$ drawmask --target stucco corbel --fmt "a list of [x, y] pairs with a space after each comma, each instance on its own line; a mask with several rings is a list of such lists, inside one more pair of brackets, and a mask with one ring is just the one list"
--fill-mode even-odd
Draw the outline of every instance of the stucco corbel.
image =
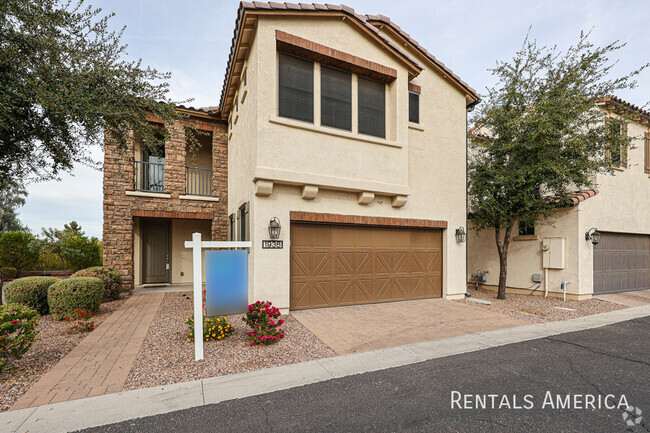
[[358, 194], [358, 203], [362, 205], [367, 205], [371, 203], [374, 199], [375, 195], [373, 192], [363, 191]]
[[302, 188], [302, 198], [306, 200], [311, 200], [315, 199], [318, 193], [319, 189], [319, 187], [315, 185], [304, 185]]
[[397, 195], [392, 198], [392, 207], [396, 208], [400, 208], [402, 207], [406, 204], [407, 200], [407, 196], [401, 195]]
[[269, 196], [272, 194], [273, 190], [273, 181], [259, 179], [255, 181], [255, 192], [256, 196]]

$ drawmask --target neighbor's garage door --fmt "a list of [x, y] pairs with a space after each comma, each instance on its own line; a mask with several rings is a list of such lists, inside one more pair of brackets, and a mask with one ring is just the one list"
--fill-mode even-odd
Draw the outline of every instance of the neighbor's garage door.
[[609, 293], [650, 288], [650, 235], [602, 232], [601, 241], [594, 248], [594, 294]]
[[291, 258], [290, 309], [302, 309], [442, 297], [442, 231], [434, 229], [420, 229], [291, 223]]

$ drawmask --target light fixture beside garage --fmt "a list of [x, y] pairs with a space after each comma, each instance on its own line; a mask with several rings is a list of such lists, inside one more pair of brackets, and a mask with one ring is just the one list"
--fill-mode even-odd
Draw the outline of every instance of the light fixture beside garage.
[[585, 237], [586, 241], [591, 241], [592, 245], [596, 245], [600, 242], [601, 234], [597, 228], [593, 227], [586, 232]]
[[269, 234], [270, 239], [275, 240], [279, 239], [281, 231], [281, 226], [280, 221], [277, 217], [273, 217], [270, 221], [268, 226]]
[[463, 226], [460, 226], [456, 231], [455, 235], [458, 243], [462, 243], [466, 242], [467, 234]]

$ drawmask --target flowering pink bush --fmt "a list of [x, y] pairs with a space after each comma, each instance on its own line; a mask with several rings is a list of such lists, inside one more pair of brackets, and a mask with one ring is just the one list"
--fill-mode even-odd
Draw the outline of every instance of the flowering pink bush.
[[10, 370], [16, 369], [12, 365], [15, 361], [21, 359], [30, 348], [37, 334], [38, 318], [38, 313], [34, 309], [18, 304], [9, 304], [7, 305], [0, 305], [0, 373], [5, 369]]
[[271, 302], [267, 301], [263, 302], [258, 301], [249, 305], [247, 314], [242, 319], [254, 330], [246, 334], [254, 340], [250, 344], [250, 346], [260, 344], [267, 345], [278, 341], [284, 337], [284, 331], [279, 328], [285, 321], [279, 318], [281, 315], [279, 309], [272, 306]]

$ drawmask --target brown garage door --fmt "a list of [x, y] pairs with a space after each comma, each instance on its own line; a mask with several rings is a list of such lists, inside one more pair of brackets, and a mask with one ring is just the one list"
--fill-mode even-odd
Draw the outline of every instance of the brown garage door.
[[601, 241], [594, 248], [594, 294], [611, 293], [625, 291], [646, 289], [650, 288], [650, 235], [606, 232], [602, 234]]
[[433, 229], [419, 229], [291, 223], [291, 260], [290, 309], [302, 309], [442, 297], [442, 231]]

